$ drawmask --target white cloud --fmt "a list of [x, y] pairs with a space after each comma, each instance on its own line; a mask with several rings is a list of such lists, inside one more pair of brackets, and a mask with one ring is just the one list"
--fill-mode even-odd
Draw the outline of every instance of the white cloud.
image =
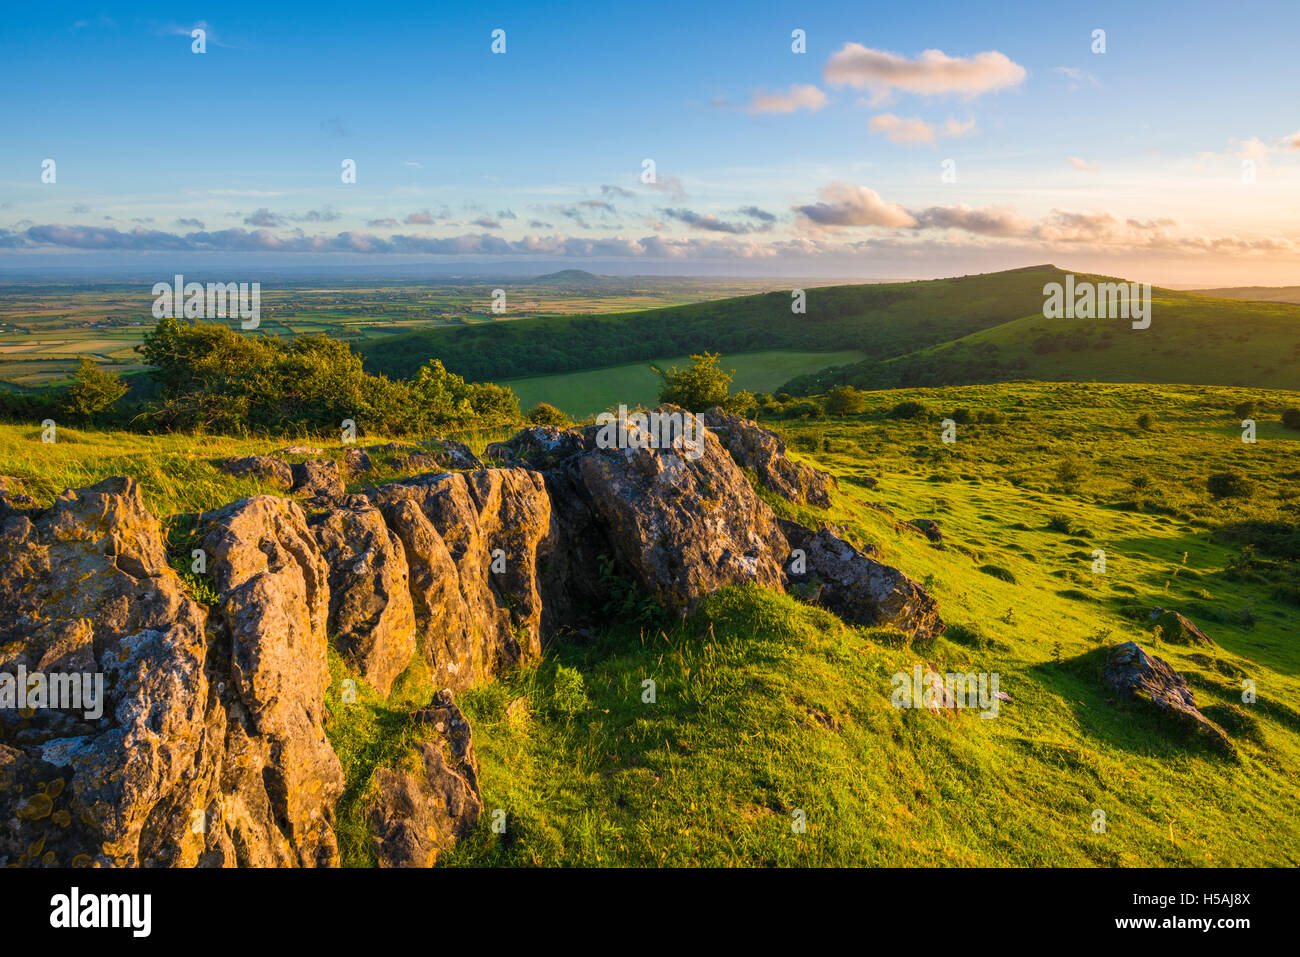
[[1095, 163], [1089, 163], [1081, 158], [1073, 156], [1068, 156], [1068, 161], [1074, 168], [1082, 171], [1093, 172], [1099, 170], [1099, 164]]
[[901, 205], [886, 202], [871, 188], [836, 182], [819, 190], [820, 202], [794, 207], [795, 211], [814, 227], [858, 227], [862, 226], [909, 227], [917, 225], [914, 217]]
[[856, 43], [848, 43], [826, 63], [824, 75], [828, 83], [872, 91], [874, 105], [883, 103], [896, 91], [922, 95], [958, 94], [969, 98], [1020, 84], [1027, 75], [1027, 71], [1000, 52], [986, 51], [968, 58], [950, 57], [939, 50], [925, 50], [915, 61], [893, 53], [868, 48]]
[[792, 84], [786, 93], [763, 94], [756, 91], [752, 96], [747, 110], [752, 113], [791, 113], [803, 108], [814, 113], [827, 105], [827, 98], [824, 92], [812, 85]]

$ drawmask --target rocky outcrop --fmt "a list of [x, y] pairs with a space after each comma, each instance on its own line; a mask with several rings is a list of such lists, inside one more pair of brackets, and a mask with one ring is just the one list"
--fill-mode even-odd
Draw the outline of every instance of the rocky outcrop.
[[86, 489], [63, 492], [50, 508], [8, 515], [0, 526], [0, 671], [15, 676], [20, 668], [103, 675], [103, 700], [94, 708], [84, 698], [77, 709], [16, 711], [12, 701], [0, 712], [0, 864], [131, 866], [195, 860], [203, 845], [188, 829], [190, 809], [201, 805], [211, 785], [213, 743], [205, 713], [211, 696], [205, 669], [204, 614], [166, 563], [160, 525], [145, 509], [139, 486], [129, 478], [111, 478]]
[[438, 692], [430, 706], [414, 715], [416, 721], [432, 731], [432, 740], [419, 741], [414, 750], [413, 768], [380, 768], [375, 775], [375, 793], [366, 819], [379, 865], [386, 867], [428, 867], [473, 829], [483, 809], [477, 781], [478, 767], [468, 723], [456, 705], [449, 689]]
[[831, 505], [831, 492], [838, 487], [835, 478], [810, 466], [790, 459], [783, 441], [779, 436], [749, 420], [725, 413], [720, 407], [714, 407], [701, 415], [702, 422], [715, 434], [738, 465], [753, 470], [765, 486], [790, 501], [825, 508]]
[[[411, 760], [376, 772], [374, 803], [365, 811], [380, 862], [394, 866], [427, 865], [473, 826], [482, 808], [468, 726], [450, 694], [540, 654], [544, 638], [591, 623], [607, 599], [602, 568], [634, 581], [664, 607], [685, 610], [728, 584], [806, 585], [820, 602], [852, 622], [892, 625], [924, 638], [942, 629], [931, 598], [905, 575], [866, 556], [828, 527], [815, 532], [775, 517], [711, 429], [701, 429], [699, 447], [656, 448], [634, 429], [632, 448], [603, 448], [598, 431], [529, 428], [489, 454], [523, 466], [434, 472], [345, 496], [339, 465], [327, 458], [290, 466], [273, 457], [250, 457], [227, 469], [285, 485], [284, 471], [318, 509], [311, 518], [294, 499], [258, 494], [194, 518], [193, 537], [206, 563], [202, 605], [168, 563], [160, 524], [145, 508], [138, 484], [123, 477], [63, 493], [49, 509], [24, 509], [0, 498], [0, 672], [45, 670], [103, 675], [102, 709], [0, 711], [0, 864], [328, 866], [340, 861], [333, 816], [344, 787], [341, 765], [326, 736], [329, 640], [383, 696], [410, 665], [423, 663], [441, 693], [414, 719], [428, 725]], [[441, 441], [421, 448], [447, 466], [478, 464], [467, 447]], [[793, 549], [804, 550], [807, 568], [790, 569]]]
[[219, 460], [214, 465], [225, 473], [237, 476], [249, 476], [260, 480], [273, 487], [288, 490], [294, 486], [294, 477], [291, 467], [281, 459], [271, 456], [260, 455], [256, 456], [233, 457]]
[[372, 507], [333, 510], [313, 520], [311, 527], [328, 570], [329, 611], [328, 632], [361, 675], [382, 695], [387, 696], [394, 680], [409, 664], [416, 649], [414, 613], [409, 585], [409, 571], [405, 550], [397, 534], [388, 529], [379, 510]]
[[533, 426], [522, 430], [507, 441], [488, 444], [486, 452], [491, 460], [501, 465], [524, 467], [545, 471], [557, 468], [575, 455], [594, 447], [594, 429], [590, 446], [583, 431], [575, 429], [562, 429], [551, 426]]
[[291, 465], [293, 479], [292, 492], [312, 500], [327, 502], [341, 498], [346, 492], [340, 468], [333, 459], [319, 459]]
[[539, 587], [539, 561], [553, 543], [550, 502], [541, 475], [521, 469], [495, 469], [466, 473], [441, 473], [393, 483], [365, 492], [403, 544], [409, 565], [417, 644], [429, 662], [436, 684], [458, 689], [488, 677], [502, 668], [540, 655], [542, 603]]
[[1221, 727], [1208, 719], [1200, 712], [1185, 678], [1163, 660], [1147, 653], [1135, 642], [1127, 642], [1110, 648], [1106, 655], [1103, 670], [1105, 681], [1123, 697], [1146, 705], [1205, 735], [1216, 745], [1232, 751], [1232, 746], [1227, 735]]
[[792, 583], [813, 586], [815, 601], [850, 622], [870, 626], [888, 625], [922, 639], [934, 637], [945, 631], [934, 599], [921, 586], [897, 569], [868, 557], [825, 525], [815, 532], [792, 521], [781, 519], [780, 524], [791, 549], [802, 552], [802, 562], [791, 561], [786, 565]]
[[[215, 589], [222, 597], [209, 622], [214, 670], [224, 675], [230, 730], [227, 742], [236, 766], [252, 762], [265, 786], [249, 807], [259, 808], [264, 795], [294, 863], [324, 865], [337, 862], [337, 847], [329, 817], [343, 786], [342, 770], [324, 732], [324, 695], [330, 680], [327, 658], [326, 629], [330, 605], [328, 569], [300, 506], [291, 500], [254, 495], [207, 516], [203, 544]], [[233, 853], [251, 840], [239, 819], [222, 818]]]
[[729, 585], [752, 582], [776, 589], [785, 585], [781, 564], [788, 548], [771, 508], [761, 501], [711, 432], [703, 431], [704, 453], [694, 459], [677, 451], [642, 448], [596, 449], [572, 459], [568, 466], [590, 502], [591, 512], [604, 531], [612, 555], [657, 602], [668, 608], [689, 609], [702, 597]]

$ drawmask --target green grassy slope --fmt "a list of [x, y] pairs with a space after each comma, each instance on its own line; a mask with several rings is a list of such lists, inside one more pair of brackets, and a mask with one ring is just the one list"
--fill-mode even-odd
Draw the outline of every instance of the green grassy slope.
[[1041, 309], [1041, 286], [1060, 274], [1054, 267], [1043, 266], [992, 274], [921, 282], [808, 288], [806, 315], [792, 315], [789, 291], [628, 313], [525, 319], [411, 333], [359, 345], [368, 370], [396, 377], [410, 377], [428, 358], [439, 357], [450, 370], [476, 381], [578, 371], [706, 350], [727, 353], [774, 349], [808, 351], [863, 350], [878, 358], [902, 355], [931, 344], [952, 340]]
[[[1300, 306], [1219, 298], [1153, 287], [1150, 328], [1136, 329], [1125, 319], [1046, 319], [1042, 314], [1042, 295], [1032, 313], [963, 337], [897, 357], [873, 357], [853, 366], [793, 378], [784, 388], [794, 393], [816, 393], [841, 382], [867, 388], [1023, 380], [1198, 383], [1300, 389]], [[1076, 273], [1076, 281], [1109, 282], [1111, 278]]]
[[[918, 647], [890, 630], [853, 628], [790, 597], [745, 587], [719, 594], [687, 621], [629, 620], [638, 609], [619, 582], [606, 581], [611, 608], [598, 633], [562, 637], [539, 662], [457, 696], [472, 723], [486, 814], [473, 836], [444, 860], [449, 864], [1299, 865], [1300, 643], [1296, 562], [1277, 557], [1300, 533], [1300, 433], [1279, 427], [1279, 410], [1300, 403], [1294, 392], [1158, 385], [1006, 384], [875, 393], [862, 417], [779, 424], [796, 454], [836, 473], [842, 485], [831, 510], [795, 509], [765, 493], [774, 507], [807, 521], [827, 519], [932, 590], [951, 629], [944, 637]], [[0, 474], [18, 475], [38, 500], [118, 472], [140, 475], [154, 509], [210, 507], [248, 491], [203, 461], [209, 455], [267, 451], [276, 443], [221, 439], [203, 447], [191, 438], [64, 432], [59, 445], [42, 446], [37, 429], [0, 426]], [[329, 732], [349, 779], [338, 831], [347, 862], [370, 861], [360, 814], [377, 761], [397, 760], [414, 732], [404, 714], [432, 690], [408, 681], [398, 701], [343, 704], [336, 694], [346, 669], [335, 659]], [[1098, 673], [1100, 648], [1132, 638], [1185, 673], [1203, 710], [1228, 730], [1238, 753], [1231, 759], [1106, 691]], [[991, 721], [966, 711], [945, 717], [890, 707], [891, 676], [923, 661], [943, 671], [997, 672], [1011, 699]], [[1179, 645], [1154, 634], [1144, 612], [1154, 605], [1180, 610], [1211, 635], [1214, 647]], [[1215, 501], [1204, 490], [1208, 474], [1236, 468], [1257, 486], [1250, 499]], [[955, 445], [941, 443], [939, 419], [959, 408], [1000, 412], [1001, 425], [959, 425]], [[1258, 443], [1244, 445], [1232, 408], [1247, 399], [1260, 403]], [[924, 402], [932, 416], [904, 422], [883, 417], [883, 410], [906, 398]], [[942, 550], [896, 520], [934, 518], [944, 532]], [[1241, 680], [1256, 681], [1257, 703], [1241, 703]], [[1251, 521], [1279, 531], [1270, 552]], [[1107, 552], [1106, 575], [1091, 572], [1096, 548]], [[507, 814], [504, 835], [489, 827], [495, 809]], [[1097, 808], [1106, 813], [1106, 834], [1090, 829]], [[656, 703], [642, 701], [646, 679], [656, 681]], [[798, 810], [806, 816], [806, 833], [791, 830]], [[1149, 431], [1135, 425], [1142, 412], [1154, 416]]]

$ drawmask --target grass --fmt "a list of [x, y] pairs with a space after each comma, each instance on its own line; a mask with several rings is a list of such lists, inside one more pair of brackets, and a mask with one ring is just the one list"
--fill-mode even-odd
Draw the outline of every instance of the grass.
[[[540, 402], [548, 402], [576, 418], [586, 417], [622, 403], [632, 408], [638, 404], [654, 406], [662, 382], [650, 367], [651, 363], [661, 368], [684, 367], [690, 364], [690, 356], [679, 356], [671, 359], [643, 361], [603, 369], [506, 380], [502, 383], [515, 390], [522, 408], [528, 409]], [[849, 350], [834, 352], [798, 352], [774, 350], [722, 356], [721, 367], [728, 371], [735, 370], [732, 388], [736, 391], [770, 392], [794, 375], [814, 372], [830, 366], [854, 362], [862, 358], [865, 353]]]
[[[1279, 426], [1280, 409], [1300, 403], [1295, 393], [1213, 387], [1017, 383], [872, 393], [861, 417], [765, 423], [783, 433], [795, 454], [837, 474], [841, 489], [827, 512], [764, 498], [803, 521], [829, 520], [933, 591], [950, 630], [919, 648], [890, 630], [854, 628], [793, 598], [745, 586], [713, 596], [687, 621], [607, 619], [593, 636], [561, 635], [539, 661], [457, 695], [473, 729], [486, 815], [475, 833], [442, 860], [447, 865], [1020, 865], [1087, 866], [1295, 865], [1300, 862], [1300, 797], [1293, 782], [1300, 758], [1300, 650], [1287, 589], [1295, 585], [1294, 529], [1300, 497], [1300, 433]], [[63, 433], [58, 446], [40, 446], [37, 429], [0, 428], [0, 474], [17, 474], [44, 501], [64, 486], [138, 468], [147, 494], [162, 510], [232, 497], [237, 481], [213, 472], [201, 457], [269, 450], [277, 443], [195, 439]], [[427, 699], [427, 680], [411, 675], [392, 702], [379, 701], [359, 683], [359, 704], [339, 705], [345, 667], [334, 657], [328, 732], [349, 778], [338, 830], [347, 863], [371, 862], [362, 814], [375, 767], [404, 760], [414, 733], [404, 714]], [[1200, 706], [1232, 736], [1236, 755], [1221, 754], [1143, 710], [1114, 700], [1099, 676], [1103, 647], [1134, 639], [1186, 675]], [[967, 711], [946, 717], [890, 707], [891, 675], [931, 662], [941, 671], [996, 672], [1011, 699], [991, 721]], [[1153, 631], [1148, 611], [1155, 606], [1182, 612], [1211, 637], [1213, 647], [1176, 643]], [[1204, 487], [1208, 475], [1231, 469], [1252, 480], [1253, 498], [1215, 500]], [[961, 424], [954, 444], [942, 443], [940, 420], [957, 408], [1001, 413], [1000, 424]], [[1248, 398], [1260, 404], [1258, 443], [1245, 444], [1231, 409]], [[923, 402], [927, 416], [892, 420], [886, 413], [902, 400]], [[922, 517], [939, 523], [942, 548], [904, 524]], [[1242, 680], [1254, 681], [1258, 701], [1242, 703]], [[1106, 812], [1106, 833], [1091, 831], [1096, 809]], [[489, 827], [497, 809], [505, 813], [504, 834]], [[1106, 573], [1093, 573], [1097, 549], [1105, 553]], [[1143, 411], [1155, 419], [1150, 431], [1135, 425]]]

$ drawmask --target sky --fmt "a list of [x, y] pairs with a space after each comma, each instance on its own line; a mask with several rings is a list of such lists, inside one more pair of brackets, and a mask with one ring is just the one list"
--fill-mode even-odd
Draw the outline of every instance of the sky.
[[923, 279], [1044, 263], [1172, 285], [1300, 285], [1300, 3], [837, 3], [690, 3], [660, 0], [653, 4], [116, 4], [112, 8], [56, 3], [10, 7], [1, 37], [0, 270], [84, 265], [273, 267], [424, 263], [431, 269], [498, 263], [524, 269], [586, 268], [598, 272]]

